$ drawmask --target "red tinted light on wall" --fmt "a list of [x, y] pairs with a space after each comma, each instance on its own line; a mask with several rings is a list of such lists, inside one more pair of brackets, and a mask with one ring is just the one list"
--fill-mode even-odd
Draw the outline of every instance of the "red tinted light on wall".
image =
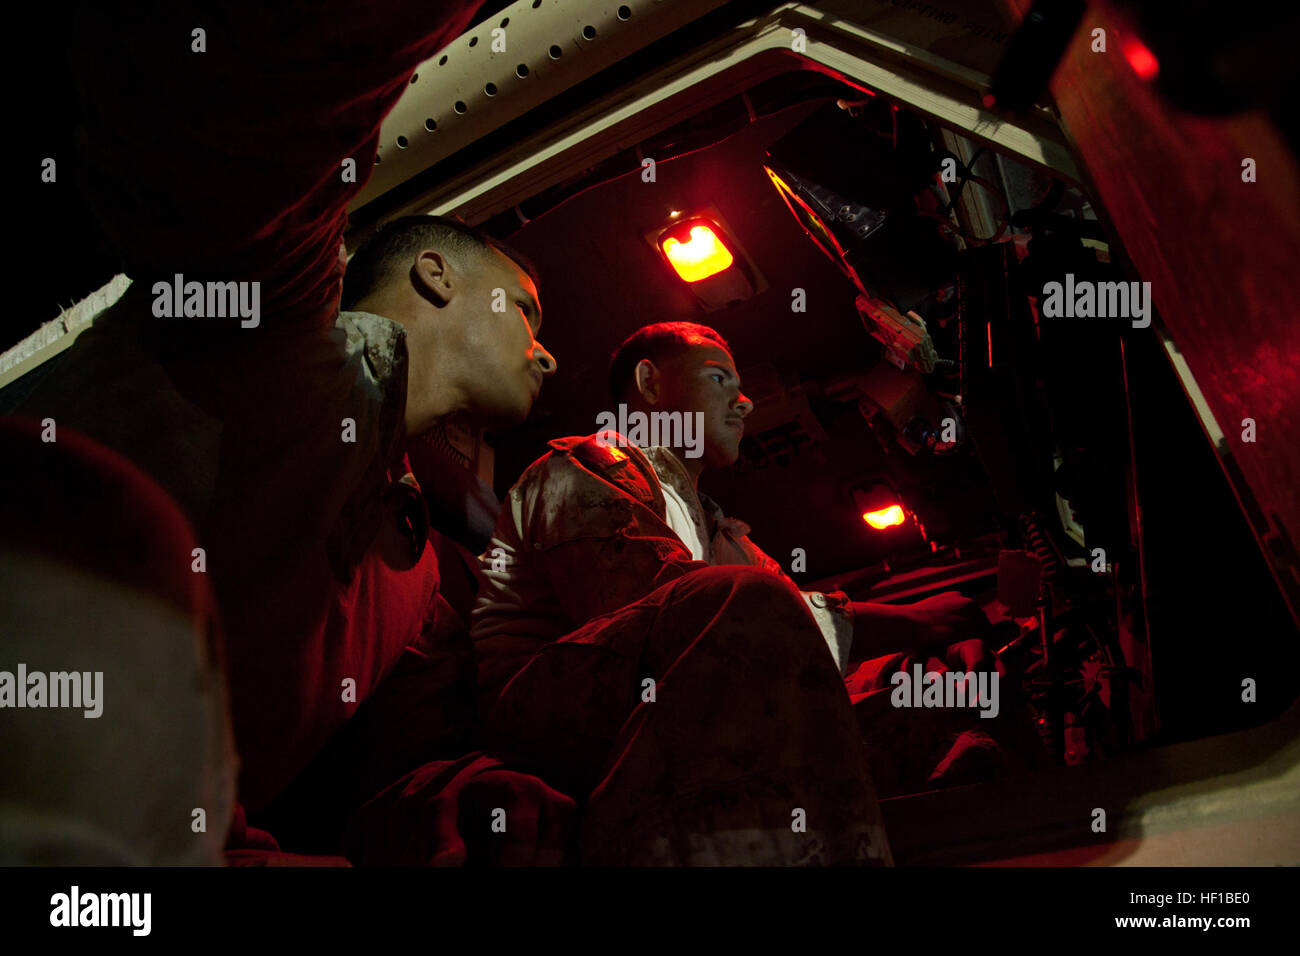
[[1125, 58], [1138, 77], [1145, 81], [1149, 81], [1155, 78], [1159, 71], [1159, 64], [1157, 58], [1146, 46], [1136, 39], [1129, 39], [1122, 46]]
[[697, 282], [724, 271], [732, 266], [735, 258], [711, 225], [703, 220], [694, 220], [664, 235], [660, 241], [660, 249], [679, 277], [685, 282]]

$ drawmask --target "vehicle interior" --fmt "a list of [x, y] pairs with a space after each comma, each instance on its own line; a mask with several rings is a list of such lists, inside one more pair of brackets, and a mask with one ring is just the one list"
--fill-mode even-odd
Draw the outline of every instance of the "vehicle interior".
[[[950, 85], [992, 61], [1001, 31], [994, 5], [966, 4], [967, 40], [955, 65], [926, 33], [926, 16], [823, 3], [766, 14], [727, 29], [700, 22], [661, 41], [672, 53], [640, 49], [641, 63], [679, 62], [657, 73], [627, 60], [476, 142], [473, 156], [448, 157], [358, 204], [351, 242], [382, 217], [414, 210], [457, 213], [523, 252], [540, 267], [545, 344], [560, 363], [526, 426], [485, 440], [460, 433], [442, 446], [479, 476], [463, 493], [493, 505], [554, 437], [589, 434], [609, 401], [605, 374], [610, 353], [636, 328], [655, 321], [702, 321], [726, 336], [754, 411], [747, 420], [741, 461], [701, 483], [805, 589], [843, 589], [855, 600], [908, 603], [948, 589], [975, 597], [990, 617], [1025, 768], [944, 792], [887, 794], [903, 860], [942, 862], [1054, 850], [1048, 822], [1028, 841], [1012, 831], [1053, 811], [1040, 799], [1017, 823], [1004, 812], [1009, 793], [1040, 794], [1102, 764], [1138, 760], [1164, 746], [1270, 724], [1295, 703], [1295, 682], [1273, 684], [1268, 704], [1240, 707], [1242, 675], [1293, 673], [1296, 623], [1211, 442], [1161, 314], [1150, 329], [1103, 319], [1052, 322], [1042, 316], [1042, 287], [1069, 274], [1102, 282], [1142, 281], [1054, 109], [1040, 106], [1014, 120], [962, 122], [964, 97]], [[398, 106], [376, 173], [437, 138], [476, 108], [477, 80], [502, 72], [474, 51], [504, 19], [487, 17], [446, 54], [469, 63], [410, 104], [433, 115], [405, 136]], [[654, 240], [686, 221], [710, 225], [736, 261], [713, 281], [682, 282]], [[632, 20], [626, 6], [588, 31], [595, 39], [561, 55], [595, 56], [599, 40]], [[764, 35], [784, 44], [804, 23], [819, 56], [761, 48]], [[983, 816], [991, 832], [950, 831], [935, 820]], [[878, 529], [864, 520], [897, 504], [902, 519]], [[487, 525], [465, 531], [465, 544], [481, 551]], [[832, 67], [831, 46], [861, 71]]]
[[[842, 590], [855, 600], [906, 604], [952, 589], [976, 599], [990, 620], [989, 643], [1007, 672], [998, 724], [1014, 742], [1015, 769], [883, 795], [889, 836], [898, 863], [1151, 863], [1239, 857], [1266, 862], [1269, 826], [1300, 833], [1296, 736], [1300, 600], [1294, 448], [1256, 465], [1237, 412], [1251, 401], [1276, 423], [1297, 421], [1297, 325], [1269, 284], [1296, 235], [1289, 185], [1263, 184], [1245, 200], [1229, 187], [1197, 191], [1198, 159], [1236, 171], [1238, 155], [1209, 156], [1194, 137], [1224, 137], [1221, 117], [1192, 116], [1148, 84], [1122, 44], [1139, 34], [1164, 55], [1129, 5], [1089, 5], [1070, 47], [1043, 68], [1019, 37], [1020, 5], [989, 2], [615, 3], [579, 8], [556, 0], [487, 4], [470, 30], [416, 73], [387, 123], [371, 180], [351, 210], [350, 250], [389, 218], [420, 212], [457, 216], [524, 253], [539, 268], [543, 342], [559, 363], [525, 425], [497, 435], [443, 428], [424, 443], [444, 506], [443, 525], [468, 556], [482, 553], [504, 494], [555, 437], [590, 434], [609, 404], [609, 355], [634, 330], [653, 321], [703, 322], [727, 338], [753, 411], [747, 418], [740, 462], [700, 483], [805, 590]], [[1045, 286], [1070, 280], [1153, 288], [1147, 319], [1045, 315]], [[691, 282], [673, 270], [667, 239], [724, 249], [726, 264]], [[1115, 55], [1090, 73], [1087, 33], [1109, 28]], [[1251, 114], [1281, 157], [1293, 148], [1266, 109]], [[1111, 815], [1106, 834], [1077, 825], [1099, 805]], [[1088, 105], [1128, 103], [1110, 127]], [[1235, 382], [1215, 356], [1264, 380]], [[1184, 159], [1153, 167], [1150, 152], [1169, 149]], [[1194, 849], [1164, 841], [1195, 829]], [[508, 52], [493, 44], [509, 24]]]

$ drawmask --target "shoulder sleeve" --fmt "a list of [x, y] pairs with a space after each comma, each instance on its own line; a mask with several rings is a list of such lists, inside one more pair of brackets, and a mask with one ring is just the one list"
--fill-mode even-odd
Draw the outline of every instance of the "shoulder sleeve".
[[854, 637], [854, 617], [849, 597], [843, 592], [800, 592], [818, 626], [843, 677], [847, 674]]

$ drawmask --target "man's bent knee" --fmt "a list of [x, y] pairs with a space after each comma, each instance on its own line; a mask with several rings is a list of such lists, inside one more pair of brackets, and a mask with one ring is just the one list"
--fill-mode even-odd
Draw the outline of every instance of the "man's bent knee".
[[714, 647], [728, 646], [733, 642], [747, 654], [758, 652], [761, 645], [767, 648], [762, 654], [779, 653], [801, 658], [813, 648], [825, 648], [825, 640], [797, 588], [782, 576], [747, 566], [718, 566], [692, 572], [678, 581], [673, 593], [666, 596], [675, 624], [696, 620], [708, 624], [706, 641]]
[[787, 599], [794, 605], [802, 605], [802, 600], [796, 587], [789, 581], [779, 575], [757, 568], [741, 565], [728, 565], [706, 568], [691, 572], [674, 583], [680, 599], [695, 593], [716, 597], [727, 597], [745, 602], [766, 604], [774, 601], [779, 603]]

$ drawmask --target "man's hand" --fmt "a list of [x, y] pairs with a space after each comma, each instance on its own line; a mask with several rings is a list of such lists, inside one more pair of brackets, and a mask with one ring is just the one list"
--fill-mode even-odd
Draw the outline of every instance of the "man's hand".
[[947, 591], [906, 607], [907, 613], [914, 626], [915, 649], [920, 651], [944, 648], [957, 643], [981, 637], [990, 625], [986, 616], [976, 602], [957, 591]]
[[[459, 794], [456, 821], [459, 832], [447, 829], [448, 840], [434, 855], [429, 865], [465, 865], [467, 859], [479, 866], [508, 866], [527, 867], [564, 865], [566, 847], [576, 825], [576, 801], [553, 789], [538, 777], [501, 767], [481, 771], [467, 782]], [[494, 830], [494, 820], [502, 827], [501, 833]]]
[[367, 802], [354, 817], [344, 840], [348, 858], [361, 866], [563, 866], [576, 824], [576, 801], [534, 776], [507, 768], [501, 760], [476, 752], [455, 761], [434, 761], [415, 769]]

